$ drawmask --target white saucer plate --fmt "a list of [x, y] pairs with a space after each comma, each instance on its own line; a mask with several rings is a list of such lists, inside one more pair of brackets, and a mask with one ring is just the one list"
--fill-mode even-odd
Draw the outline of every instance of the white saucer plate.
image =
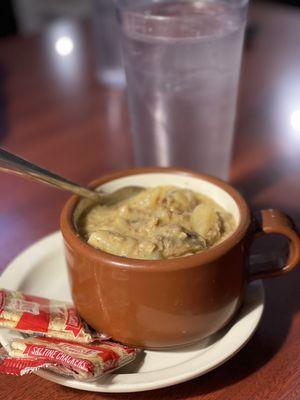
[[[250, 284], [247, 289], [245, 301], [239, 313], [232, 323], [221, 331], [211, 337], [193, 345], [165, 351], [146, 351], [135, 361], [131, 364], [122, 368], [114, 373], [107, 375], [98, 381], [90, 383], [80, 382], [70, 378], [66, 378], [44, 370], [35, 373], [45, 379], [70, 387], [87, 391], [116, 393], [121, 392], [135, 392], [155, 389], [169, 386], [189, 380], [204, 374], [222, 364], [238, 352], [248, 341], [254, 333], [262, 316], [264, 305], [264, 292], [262, 283], [258, 281]], [[34, 244], [23, 252], [12, 262], [8, 266], [0, 278], [0, 287], [17, 290], [30, 294], [56, 299], [71, 300], [69, 289], [61, 236], [59, 232], [55, 232]], [[13, 331], [2, 329], [0, 333], [0, 341], [5, 348]]]

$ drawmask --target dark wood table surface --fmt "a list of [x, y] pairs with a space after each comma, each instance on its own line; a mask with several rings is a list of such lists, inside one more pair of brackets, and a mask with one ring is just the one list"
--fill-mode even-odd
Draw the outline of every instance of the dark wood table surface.
[[[132, 166], [132, 156], [125, 93], [102, 87], [96, 83], [92, 46], [88, 35], [83, 34], [82, 25], [65, 21], [51, 26], [43, 34], [33, 37], [13, 37], [0, 40], [0, 146], [79, 182], [85, 183], [102, 174]], [[254, 208], [273, 207], [284, 209], [300, 226], [300, 132], [295, 129], [295, 111], [300, 109], [300, 9], [281, 4], [258, 2], [253, 4], [250, 11], [251, 37], [245, 51], [231, 181], [245, 196]], [[144, 393], [107, 395], [76, 391], [44, 380], [34, 375], [20, 378], [0, 375], [0, 399], [148, 399], [244, 399], [295, 400], [300, 398], [300, 269], [284, 277], [265, 282], [266, 306], [261, 326], [246, 347], [227, 363], [204, 376], [176, 386]], [[51, 188], [8, 175], [0, 174], [0, 265], [1, 271], [21, 251], [38, 239], [59, 228], [59, 213], [68, 195]], [[54, 49], [55, 40], [61, 35], [70, 35], [75, 41], [74, 53], [68, 57], [59, 57]]]

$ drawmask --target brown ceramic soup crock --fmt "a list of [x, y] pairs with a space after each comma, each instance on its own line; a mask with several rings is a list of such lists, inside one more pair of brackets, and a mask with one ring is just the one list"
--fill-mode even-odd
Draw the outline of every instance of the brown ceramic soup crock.
[[[260, 216], [255, 222], [252, 218], [247, 203], [235, 189], [221, 180], [205, 175], [179, 169], [145, 168], [125, 171], [102, 177], [89, 185], [107, 192], [114, 191], [122, 187], [134, 185], [146, 187], [162, 185], [172, 185], [191, 189], [209, 196], [234, 216], [236, 227], [230, 236], [216, 246], [197, 254], [179, 258], [163, 260], [143, 260], [126, 258], [109, 254], [91, 247], [76, 232], [76, 219], [84, 207], [78, 196], [72, 196], [66, 204], [61, 214], [61, 229], [64, 238], [66, 257], [73, 300], [81, 316], [95, 329], [109, 334], [115, 339], [126, 344], [146, 348], [161, 348], [192, 343], [215, 333], [232, 319], [242, 302], [247, 283], [252, 280], [277, 276], [292, 270], [300, 259], [300, 241], [289, 218], [279, 211], [270, 209], [261, 211]], [[252, 274], [248, 267], [249, 248], [255, 237], [262, 233], [276, 233], [286, 236], [289, 240], [289, 256], [286, 264], [282, 269], [270, 270]]]

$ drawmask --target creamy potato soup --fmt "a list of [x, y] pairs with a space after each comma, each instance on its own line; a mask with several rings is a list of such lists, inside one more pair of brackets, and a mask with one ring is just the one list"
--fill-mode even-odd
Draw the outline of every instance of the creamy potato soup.
[[235, 229], [235, 222], [233, 216], [208, 197], [190, 190], [169, 186], [159, 186], [152, 188], [147, 188], [138, 194], [115, 205], [111, 206], [96, 205], [87, 210], [79, 220], [79, 231], [82, 237], [93, 247], [118, 256], [140, 259], [166, 259], [189, 255], [206, 250], [224, 240]]

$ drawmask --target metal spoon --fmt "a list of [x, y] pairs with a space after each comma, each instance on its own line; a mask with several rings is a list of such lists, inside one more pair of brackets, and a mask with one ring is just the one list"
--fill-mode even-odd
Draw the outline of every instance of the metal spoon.
[[144, 189], [143, 187], [129, 186], [122, 188], [112, 193], [108, 193], [98, 192], [85, 187], [83, 187], [64, 178], [46, 169], [40, 167], [9, 152], [0, 148], [0, 171], [11, 173], [40, 182], [42, 182], [55, 187], [72, 193], [104, 205], [111, 205], [137, 194]]

